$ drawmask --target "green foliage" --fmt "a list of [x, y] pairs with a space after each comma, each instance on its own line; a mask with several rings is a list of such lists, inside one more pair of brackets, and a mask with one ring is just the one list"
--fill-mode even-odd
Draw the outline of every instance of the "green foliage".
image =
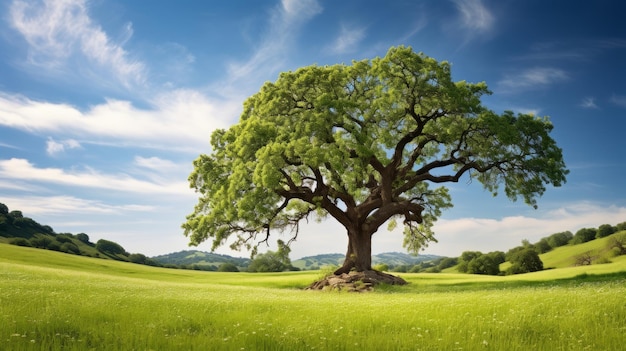
[[462, 253], [460, 259], [459, 257], [458, 271], [462, 273], [467, 273], [469, 269], [469, 263], [474, 259], [482, 255], [482, 253], [478, 251], [466, 251]]
[[0, 215], [7, 215], [9, 214], [9, 210], [8, 206], [2, 203], [0, 203]]
[[223, 263], [218, 267], [217, 271], [222, 272], [239, 272], [239, 271], [238, 267], [235, 264], [231, 263]]
[[14, 211], [9, 212], [9, 217], [10, 215], [13, 219], [17, 219], [24, 218], [23, 213], [21, 211], [17, 210], [12, 210]]
[[80, 254], [80, 250], [77, 245], [72, 242], [64, 242], [60, 247], [59, 251], [67, 253], [78, 254]]
[[517, 274], [533, 272], [539, 271], [543, 270], [543, 263], [540, 258], [538, 254], [535, 250], [531, 248], [527, 248], [518, 252], [514, 255], [511, 260], [512, 266], [507, 270], [507, 274]]
[[177, 252], [153, 257], [153, 259], [161, 264], [172, 264], [180, 266], [190, 266], [195, 264], [200, 265], [215, 266], [216, 268], [225, 263], [232, 263], [240, 267], [247, 267], [251, 260], [248, 258], [233, 257], [226, 255], [219, 254], [194, 250], [184, 250]]
[[543, 238], [533, 245], [533, 246], [540, 254], [548, 252], [554, 248], [549, 244], [549, 242], [548, 238]]
[[452, 267], [458, 264], [458, 258], [454, 258], [446, 257], [448, 258], [444, 258], [438, 265], [438, 268], [441, 270]]
[[386, 264], [383, 263], [375, 265], [372, 268], [375, 270], [383, 272], [389, 271], [389, 266]]
[[609, 224], [603, 224], [598, 227], [596, 234], [596, 238], [601, 238], [606, 237], [616, 232], [617, 228]]
[[9, 244], [20, 246], [29, 247], [31, 246], [31, 244], [27, 239], [23, 238], [14, 238], [9, 241]]
[[569, 231], [565, 231], [565, 232], [558, 233], [552, 234], [552, 235], [548, 237], [548, 242], [553, 249], [562, 246], [566, 245], [573, 239], [574, 235]]
[[624, 255], [626, 255], [626, 232], [622, 233], [619, 233], [614, 235], [610, 240], [607, 246], [609, 250], [612, 250], [615, 256]]
[[596, 237], [596, 229], [590, 228], [583, 228], [579, 230], [578, 230], [570, 242], [570, 244], [574, 245], [584, 243], [595, 239]]
[[96, 244], [95, 248], [99, 251], [106, 254], [117, 255], [122, 255], [126, 253], [125, 249], [120, 245], [112, 241], [107, 240], [103, 239], [99, 239], [96, 243]]
[[503, 252], [497, 251], [486, 254], [476, 251], [467, 251], [462, 253], [461, 257], [458, 260], [459, 264], [457, 268], [459, 272], [473, 274], [492, 275], [496, 275], [500, 274], [499, 265], [505, 261], [505, 255]]
[[265, 253], [256, 255], [248, 267], [248, 272], [280, 272], [288, 270], [294, 270], [289, 257], [290, 249], [282, 240], [278, 240], [278, 251], [268, 251]]
[[417, 252], [435, 239], [432, 228], [442, 211], [452, 206], [447, 188], [437, 186], [468, 176], [478, 181], [494, 195], [501, 191], [512, 200], [522, 198], [527, 204], [536, 207], [536, 199], [544, 193], [547, 183], [558, 187], [565, 182], [566, 171], [561, 150], [549, 134], [553, 127], [547, 118], [507, 111], [499, 115], [481, 105], [480, 97], [490, 93], [485, 83], [452, 82], [449, 62], [440, 62], [405, 47], [394, 47], [382, 58], [354, 62], [350, 65], [310, 66], [281, 74], [276, 82], [268, 82], [255, 94], [246, 100], [239, 123], [226, 130], [216, 130], [211, 137], [212, 154], [199, 156], [194, 162], [194, 169], [189, 178], [190, 186], [200, 194], [199, 202], [182, 227], [193, 246], [211, 238], [214, 249], [234, 237], [232, 248], [253, 247], [257, 234], [297, 227], [298, 222], [312, 215], [332, 217], [347, 229], [350, 241], [369, 237], [384, 223], [404, 223], [404, 244], [409, 252]]
[[76, 239], [77, 239], [82, 242], [89, 245], [93, 245], [90, 241], [90, 239], [88, 235], [84, 233], [79, 233], [75, 235]]

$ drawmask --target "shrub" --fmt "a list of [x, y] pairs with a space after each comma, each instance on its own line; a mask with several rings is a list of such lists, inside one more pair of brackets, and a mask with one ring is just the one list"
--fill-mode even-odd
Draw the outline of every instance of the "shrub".
[[52, 241], [51, 237], [40, 235], [32, 238], [29, 241], [32, 247], [41, 248], [47, 248]]
[[608, 264], [613, 262], [609, 259], [605, 257], [602, 257], [597, 259], [592, 263], [597, 264]]
[[11, 240], [8, 243], [14, 245], [27, 247], [31, 247], [31, 245], [29, 241], [27, 239], [23, 238], [15, 238]]
[[615, 256], [625, 255], [626, 253], [626, 233], [615, 234], [612, 238], [610, 238], [608, 245], [608, 249], [610, 249]]
[[454, 265], [458, 264], [458, 258], [452, 258], [448, 257], [441, 260], [442, 261], [438, 264], [438, 268], [441, 270], [451, 267], [456, 266]]
[[102, 239], [101, 239], [97, 241], [96, 245], [96, 249], [101, 252], [111, 254], [125, 254], [126, 252], [124, 248], [120, 245], [114, 242], [108, 240]]
[[389, 271], [389, 266], [387, 264], [381, 263], [382, 264], [378, 264], [372, 267], [373, 269], [381, 272], [385, 271]]
[[543, 263], [540, 258], [538, 254], [534, 249], [529, 248], [521, 251], [514, 255], [511, 261], [512, 265], [506, 272], [508, 274], [516, 274], [532, 272], [539, 271], [543, 270]]
[[145, 255], [138, 253], [133, 253], [128, 256], [130, 262], [138, 264], [145, 264], [147, 260], [147, 258]]
[[62, 235], [57, 235], [55, 240], [61, 243], [72, 243], [72, 239], [68, 236], [64, 234]]
[[50, 250], [57, 251], [61, 251], [61, 244], [57, 241], [51, 241], [47, 246], [46, 248]]
[[76, 245], [72, 242], [64, 242], [60, 247], [60, 251], [73, 254], [80, 254], [80, 250], [77, 245]]
[[239, 270], [235, 264], [226, 262], [228, 263], [226, 263], [221, 264], [218, 268], [217, 271], [222, 272], [239, 272]]
[[88, 240], [90, 240], [89, 236], [87, 234], [83, 233], [78, 233], [80, 234], [76, 234], [75, 238], [82, 242], [89, 245], [94, 245]]

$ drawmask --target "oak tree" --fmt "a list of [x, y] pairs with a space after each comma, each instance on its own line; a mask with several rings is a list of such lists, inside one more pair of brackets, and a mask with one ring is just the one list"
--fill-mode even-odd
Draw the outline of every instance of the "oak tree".
[[216, 130], [211, 137], [212, 153], [200, 155], [194, 162], [194, 169], [189, 178], [190, 184], [199, 194], [199, 201], [183, 226], [192, 246], [211, 238], [214, 249], [230, 241], [233, 249], [255, 249], [259, 243], [267, 241], [273, 231], [285, 231], [294, 240], [298, 234], [299, 223], [310, 216], [331, 217], [343, 226], [348, 237], [348, 247], [344, 263], [335, 273], [371, 270], [371, 238], [386, 222], [391, 230], [399, 221], [404, 227], [404, 246], [410, 252], [417, 252], [435, 239], [432, 227], [443, 210], [452, 206], [448, 190], [443, 184], [457, 182], [463, 177], [477, 181], [495, 195], [501, 188], [511, 200], [520, 198], [533, 207], [549, 185], [561, 186], [567, 173], [560, 148], [549, 134], [553, 127], [548, 118], [508, 111], [498, 114], [482, 105], [480, 97], [490, 93], [486, 84], [452, 80], [449, 62], [441, 62], [405, 47], [390, 48], [385, 57], [328, 66], [312, 65], [281, 74], [275, 82], [266, 82], [256, 94], [246, 100], [239, 122], [226, 130]]

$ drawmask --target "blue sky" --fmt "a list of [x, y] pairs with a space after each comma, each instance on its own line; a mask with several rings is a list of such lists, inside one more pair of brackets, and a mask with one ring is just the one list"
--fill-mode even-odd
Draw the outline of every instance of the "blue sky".
[[[539, 210], [486, 193], [478, 183], [459, 182], [450, 186], [455, 207], [445, 212], [434, 228], [440, 243], [432, 243], [425, 253], [455, 256], [466, 250], [505, 250], [518, 245], [523, 238], [533, 241], [557, 232], [626, 221], [625, 155], [626, 113], [626, 29], [622, 19], [626, 9], [620, 1], [541, 1], [454, 0], [450, 1], [317, 1], [313, 0], [251, 1], [165, 1], [59, 0], [29, 1], [9, 0], [0, 5], [0, 201], [58, 232], [87, 233], [93, 241], [104, 238], [118, 242], [130, 252], [158, 255], [189, 248], [180, 226], [197, 201], [186, 180], [199, 153], [210, 153], [210, 132], [236, 124], [245, 98], [255, 93], [265, 81], [274, 81], [279, 73], [307, 65], [344, 63], [384, 55], [391, 46], [406, 45], [435, 58], [451, 62], [454, 80], [485, 81], [494, 93], [482, 101], [494, 111], [512, 110], [550, 116], [555, 128], [552, 134], [564, 151], [565, 160], [571, 172], [563, 188], [550, 188], [539, 201]], [[321, 253], [344, 252], [348, 241], [341, 227], [330, 221], [306, 224], [292, 247], [292, 258]], [[382, 229], [374, 235], [373, 252], [402, 251], [401, 234]], [[217, 252], [246, 257], [223, 248]], [[198, 249], [210, 250], [209, 242]]]

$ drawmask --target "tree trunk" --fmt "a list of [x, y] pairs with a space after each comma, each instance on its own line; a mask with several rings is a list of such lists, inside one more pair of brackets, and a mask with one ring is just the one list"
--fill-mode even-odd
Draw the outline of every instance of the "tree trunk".
[[335, 275], [339, 275], [344, 273], [348, 273], [353, 269], [359, 272], [372, 270], [371, 263], [371, 239], [372, 235], [370, 234], [357, 231], [348, 231], [348, 237], [349, 239], [346, 257], [342, 266], [334, 272]]

